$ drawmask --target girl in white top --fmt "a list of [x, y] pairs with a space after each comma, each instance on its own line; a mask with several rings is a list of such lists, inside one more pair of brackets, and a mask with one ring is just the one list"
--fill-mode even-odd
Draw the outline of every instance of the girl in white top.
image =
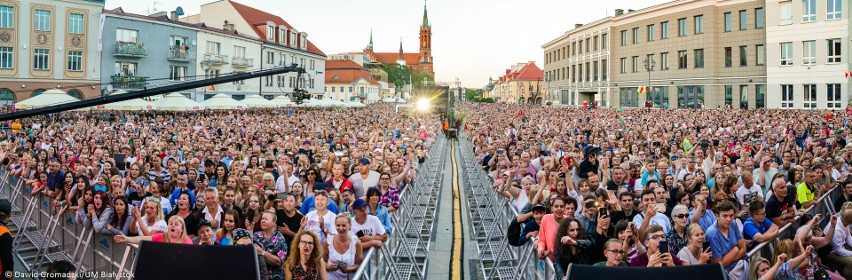
[[362, 261], [362, 248], [360, 240], [354, 235], [349, 234], [351, 223], [351, 216], [347, 213], [339, 213], [335, 219], [335, 226], [337, 234], [332, 238], [328, 238], [326, 243], [323, 243], [325, 255], [324, 259], [328, 260], [327, 270], [329, 280], [348, 280], [357, 270]]
[[325, 243], [327, 238], [336, 234], [335, 228], [335, 214], [327, 209], [329, 202], [328, 194], [324, 191], [317, 191], [314, 196], [315, 210], [311, 211], [304, 216], [301, 224], [305, 231], [310, 231], [316, 234], [320, 240], [320, 243]]
[[161, 207], [161, 203], [157, 200], [166, 200], [149, 197], [143, 201], [143, 208], [145, 212], [144, 216], [140, 216], [140, 211], [133, 207], [131, 207], [132, 218], [129, 231], [134, 236], [150, 236], [156, 233], [166, 233], [168, 230], [168, 226], [164, 219], [163, 211]]

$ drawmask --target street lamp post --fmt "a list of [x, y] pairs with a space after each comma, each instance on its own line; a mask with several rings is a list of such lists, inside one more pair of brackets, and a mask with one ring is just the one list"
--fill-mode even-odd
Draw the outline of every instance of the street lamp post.
[[545, 75], [545, 80], [547, 84], [547, 96], [546, 98], [552, 102], [554, 100], [553, 95], [550, 88], [550, 83], [552, 74], [551, 73], [547, 73], [549, 74]]
[[[651, 57], [647, 57], [643, 62], [644, 66], [648, 73], [648, 80], [646, 94], [646, 103], [647, 101], [647, 97], [649, 94], [648, 92], [652, 89], [651, 84], [651, 73], [654, 69], [656, 61]], [[652, 97], [653, 99], [653, 94]], [[637, 100], [638, 102], [638, 97]]]

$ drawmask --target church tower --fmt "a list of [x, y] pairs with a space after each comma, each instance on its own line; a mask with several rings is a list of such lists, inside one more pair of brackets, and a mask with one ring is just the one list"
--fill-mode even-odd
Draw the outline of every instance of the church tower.
[[415, 72], [425, 72], [429, 74], [434, 77], [434, 74], [432, 66], [431, 39], [431, 27], [428, 20], [428, 16], [427, 9], [424, 2], [424, 10], [422, 23], [420, 27], [420, 50], [418, 63], [419, 69]]

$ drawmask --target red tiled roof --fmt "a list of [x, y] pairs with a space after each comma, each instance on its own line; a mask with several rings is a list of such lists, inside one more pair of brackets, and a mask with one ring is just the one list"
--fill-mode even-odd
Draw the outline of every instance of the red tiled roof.
[[363, 70], [343, 69], [328, 69], [327, 67], [325, 75], [325, 84], [342, 84], [340, 83], [349, 84], [355, 82], [362, 78], [374, 85], [378, 84], [378, 82], [372, 78], [369, 72]]
[[[243, 4], [228, 0], [239, 14], [251, 25], [252, 25], [259, 38], [266, 38], [266, 28], [265, 26], [266, 22], [272, 22], [278, 25], [285, 25], [290, 31], [294, 28], [279, 16], [265, 12]], [[309, 40], [307, 40], [308, 46], [306, 51], [324, 56], [326, 55]]]
[[[381, 63], [386, 64], [392, 63], [396, 63], [399, 57], [399, 53], [397, 52], [395, 53], [374, 53], [375, 59]], [[403, 53], [403, 56], [406, 62], [406, 65], [417, 65], [419, 61], [419, 53]]]
[[396, 87], [395, 83], [388, 83], [388, 88], [394, 88]]
[[542, 80], [544, 75], [542, 70], [533, 63], [528, 63], [514, 75], [513, 79], [518, 80]]
[[355, 62], [351, 60], [327, 60], [325, 63], [325, 68], [326, 70], [330, 70], [334, 69], [337, 70], [348, 69], [363, 70], [362, 67]]

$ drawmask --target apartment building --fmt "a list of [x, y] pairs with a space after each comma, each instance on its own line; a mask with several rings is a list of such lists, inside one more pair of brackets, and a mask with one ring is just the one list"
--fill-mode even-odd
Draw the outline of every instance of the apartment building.
[[[584, 26], [579, 26], [544, 46], [546, 77], [553, 75], [549, 87], [558, 87], [563, 104], [581, 105], [585, 102], [594, 102], [600, 107], [643, 107], [646, 103], [673, 108], [718, 108], [728, 106], [736, 108], [758, 108], [766, 106], [766, 53], [765, 0], [678, 0], [635, 11], [616, 10], [615, 15]], [[596, 36], [602, 41], [596, 45]]]
[[66, 0], [58, 1], [36, 0], [0, 0], [0, 103], [4, 104], [19, 101], [38, 95], [51, 88], [59, 88], [78, 99], [98, 96], [101, 89], [100, 82], [100, 49], [109, 47], [98, 44], [98, 17], [104, 6], [104, 0]]
[[777, 108], [806, 109], [836, 109], [845, 108], [849, 102], [849, 80], [844, 73], [850, 71], [849, 47], [850, 33], [849, 11], [851, 2], [847, 0], [789, 0], [785, 1], [769, 0], [766, 2], [767, 12], [767, 54], [769, 58], [767, 68], [768, 84], [767, 89], [768, 107]]

